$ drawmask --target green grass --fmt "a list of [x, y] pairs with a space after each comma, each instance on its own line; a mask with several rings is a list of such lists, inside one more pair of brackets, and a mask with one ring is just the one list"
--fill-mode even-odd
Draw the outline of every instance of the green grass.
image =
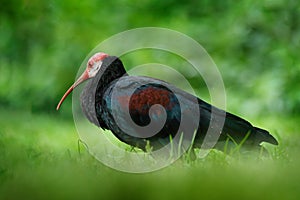
[[300, 199], [299, 185], [300, 177], [298, 152], [300, 152], [299, 141], [296, 119], [263, 118], [267, 127], [274, 127], [275, 136], [279, 139], [280, 147], [267, 146], [271, 154], [270, 158], [257, 155], [251, 157], [229, 156], [217, 151], [213, 151], [205, 158], [190, 162], [184, 159], [179, 160], [170, 166], [161, 170], [146, 174], [131, 174], [116, 171], [105, 166], [89, 155], [81, 143], [79, 153], [78, 148], [78, 136], [73, 122], [62, 118], [58, 115], [37, 115], [24, 112], [6, 111], [2, 110], [0, 116], [0, 199], [57, 199], [125, 199], [129, 198], [136, 199], [273, 199]]

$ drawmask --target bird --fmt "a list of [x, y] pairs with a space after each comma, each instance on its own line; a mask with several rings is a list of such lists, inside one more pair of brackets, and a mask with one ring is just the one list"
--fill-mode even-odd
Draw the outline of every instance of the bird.
[[164, 147], [173, 138], [178, 134], [189, 140], [193, 139], [192, 148], [198, 148], [205, 147], [203, 143], [209, 131], [213, 132], [216, 127], [210, 125], [212, 120], [218, 123], [223, 118], [223, 122], [217, 132], [217, 142], [212, 144], [212, 148], [223, 150], [225, 142], [233, 140], [236, 144], [243, 143], [243, 146], [256, 148], [260, 148], [263, 141], [274, 145], [278, 145], [278, 141], [266, 130], [253, 126], [250, 122], [235, 115], [213, 106], [198, 97], [178, 88], [175, 86], [162, 80], [144, 76], [132, 76], [127, 73], [121, 60], [116, 56], [111, 56], [107, 53], [99, 52], [91, 56], [87, 63], [85, 71], [65, 93], [57, 105], [56, 110], [59, 110], [66, 97], [79, 85], [86, 81], [87, 82], [80, 96], [81, 107], [84, 114], [89, 121], [103, 130], [110, 130], [120, 141], [145, 151], [148, 144], [150, 144], [153, 150], [158, 150]]

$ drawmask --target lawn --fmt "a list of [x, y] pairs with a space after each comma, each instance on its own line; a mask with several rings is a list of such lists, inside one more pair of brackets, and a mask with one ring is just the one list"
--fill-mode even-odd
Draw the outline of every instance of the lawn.
[[182, 158], [170, 166], [161, 170], [145, 174], [131, 174], [117, 171], [105, 166], [92, 157], [82, 144], [78, 143], [78, 136], [73, 121], [62, 117], [58, 113], [49, 115], [1, 109], [0, 121], [0, 199], [106, 199], [110, 198], [115, 199], [234, 199], [300, 199], [300, 193], [298, 189], [300, 178], [298, 153], [300, 149], [298, 145], [299, 137], [296, 123], [296, 119], [276, 118], [262, 118], [267, 127], [273, 126], [274, 135], [279, 139], [280, 146], [276, 147], [268, 146], [271, 156], [267, 157], [258, 155], [246, 156], [229, 156], [217, 151], [211, 151], [208, 156], [190, 163]]

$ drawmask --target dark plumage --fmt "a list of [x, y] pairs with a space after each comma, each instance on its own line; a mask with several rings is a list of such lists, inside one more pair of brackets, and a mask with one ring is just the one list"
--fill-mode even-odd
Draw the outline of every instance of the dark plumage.
[[[101, 62], [101, 67], [93, 77], [89, 77], [81, 81], [92, 78], [85, 87], [81, 95], [81, 103], [82, 109], [88, 120], [103, 129], [111, 130], [114, 135], [120, 140], [130, 145], [145, 149], [146, 144], [146, 140], [150, 141], [150, 145], [155, 149], [159, 149], [169, 142], [170, 136], [174, 137], [178, 131], [184, 135], [192, 135], [195, 130], [191, 127], [197, 127], [194, 145], [194, 147], [201, 147], [203, 140], [207, 133], [212, 116], [212, 108], [215, 120], [220, 120], [222, 116], [226, 115], [225, 121], [218, 142], [226, 141], [229, 137], [239, 144], [248, 133], [248, 137], [244, 145], [249, 146], [258, 147], [262, 141], [277, 145], [276, 139], [265, 130], [253, 126], [247, 121], [239, 117], [214, 107], [198, 98], [163, 81], [147, 77], [128, 76], [119, 58], [105, 54], [92, 57], [89, 62], [87, 70], [97, 62]], [[157, 128], [162, 121], [166, 120], [162, 128], [154, 135], [150, 135], [142, 129], [150, 124], [154, 124], [153, 129]], [[152, 106], [160, 104], [165, 109], [162, 109]], [[130, 119], [126, 116], [126, 106], [128, 108]], [[68, 91], [58, 106], [59, 107], [65, 97], [70, 91]], [[71, 90], [79, 84], [80, 82], [74, 84]], [[181, 120], [184, 114], [185, 121]], [[181, 122], [186, 124], [180, 127]], [[164, 118], [165, 113], [166, 119]]]

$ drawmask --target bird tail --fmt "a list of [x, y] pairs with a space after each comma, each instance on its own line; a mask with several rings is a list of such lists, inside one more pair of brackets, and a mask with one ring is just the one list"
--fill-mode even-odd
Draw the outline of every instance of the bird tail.
[[268, 131], [261, 129], [257, 127], [254, 127], [255, 139], [258, 144], [260, 144], [262, 142], [266, 142], [276, 145], [278, 145], [278, 141], [270, 134], [269, 133]]

